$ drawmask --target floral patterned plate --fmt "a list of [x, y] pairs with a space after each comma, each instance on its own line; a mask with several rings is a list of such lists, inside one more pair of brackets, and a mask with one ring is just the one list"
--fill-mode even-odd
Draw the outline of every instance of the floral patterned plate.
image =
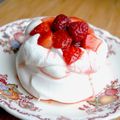
[[114, 71], [117, 77], [117, 79], [113, 79], [110, 84], [106, 86], [102, 92], [95, 98], [88, 101], [78, 103], [74, 104], [63, 104], [51, 101], [44, 102], [42, 101], [37, 100], [37, 99], [30, 95], [24, 90], [19, 82], [16, 72], [15, 64], [15, 60], [16, 54], [19, 49], [19, 48], [22, 43], [22, 37], [24, 37], [24, 31], [26, 27], [30, 22], [33, 19], [22, 19], [24, 20], [19, 20], [8, 24], [4, 26], [0, 27], [0, 106], [11, 114], [21, 119], [36, 120], [90, 120], [107, 119], [112, 119], [119, 116], [120, 110], [120, 63], [119, 65], [120, 57], [120, 39], [111, 35], [111, 34], [99, 28], [92, 26], [95, 31], [97, 35], [105, 40], [108, 46], [108, 53], [107, 57], [108, 61], [112, 64], [113, 68]]

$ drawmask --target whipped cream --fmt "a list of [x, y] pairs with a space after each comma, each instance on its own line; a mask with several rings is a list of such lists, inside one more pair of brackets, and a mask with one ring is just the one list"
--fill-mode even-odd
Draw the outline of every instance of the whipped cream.
[[105, 43], [103, 42], [98, 49], [97, 52], [93, 52], [92, 50], [86, 50], [82, 49], [84, 52], [80, 59], [78, 60], [68, 67], [65, 62], [63, 58], [62, 51], [61, 49], [54, 49], [56, 48], [48, 49], [43, 47], [37, 44], [37, 41], [40, 35], [38, 34], [36, 34], [28, 39], [21, 48], [20, 51], [23, 56], [22, 57], [24, 60], [26, 65], [28, 66], [32, 66], [36, 68], [40, 71], [41, 71], [50, 76], [57, 79], [58, 78], [62, 78], [66, 76], [72, 72], [81, 73], [87, 73], [88, 71], [92, 71], [94, 72], [98, 70], [99, 70], [100, 66], [104, 64], [105, 62], [105, 56], [107, 53], [107, 47]]
[[37, 34], [29, 38], [29, 40], [27, 40], [21, 48], [19, 52], [22, 52], [19, 54], [22, 54], [22, 58], [24, 59], [26, 65], [29, 66], [33, 66], [31, 67], [36, 68], [40, 71], [42, 71], [46, 73], [47, 74], [56, 78], [60, 78], [65, 76], [67, 72], [67, 68], [65, 63], [62, 57], [62, 51], [59, 49], [52, 49], [50, 50], [38, 45], [37, 42], [39, 35], [40, 34]]
[[[111, 77], [109, 77], [114, 75], [110, 71], [107, 66], [106, 68], [105, 62], [107, 53], [107, 47], [106, 43], [102, 40], [102, 42], [95, 53], [93, 50], [86, 50], [81, 48], [84, 52], [80, 59], [75, 62], [68, 67], [65, 62], [63, 58], [63, 54], [61, 50], [62, 49], [54, 49], [56, 48], [48, 49], [43, 47], [37, 44], [37, 41], [40, 35], [41, 34], [35, 34], [34, 36], [30, 36], [27, 41], [23, 44], [18, 52], [16, 59], [16, 66], [18, 75], [23, 86], [29, 93], [38, 98], [46, 100], [52, 99], [60, 102], [69, 103], [77, 102], [86, 99], [99, 93], [105, 86], [107, 84], [111, 81]], [[41, 19], [37, 19], [30, 23], [25, 32], [27, 36], [36, 26], [42, 22], [42, 20]], [[106, 72], [111, 73], [109, 76], [105, 76], [101, 81], [100, 76], [104, 76], [105, 71]], [[21, 66], [24, 62], [24, 66], [21, 67]], [[83, 93], [84, 90], [84, 95]]]

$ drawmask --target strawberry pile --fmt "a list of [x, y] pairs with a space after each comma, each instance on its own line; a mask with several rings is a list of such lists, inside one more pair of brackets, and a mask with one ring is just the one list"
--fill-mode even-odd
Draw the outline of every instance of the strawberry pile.
[[40, 45], [44, 47], [49, 49], [53, 47], [57, 49], [61, 49], [63, 52], [63, 58], [67, 65], [69, 65], [76, 61], [80, 58], [83, 53], [82, 49], [80, 48], [89, 49], [95, 51], [96, 51], [100, 44], [101, 44], [101, 40], [100, 40], [95, 36], [93, 31], [85, 21], [81, 19], [74, 17], [69, 17], [65, 15], [61, 14], [55, 17], [47, 18], [43, 19], [43, 22], [33, 29], [30, 33], [31, 36], [38, 33], [40, 36], [38, 40], [38, 45]]

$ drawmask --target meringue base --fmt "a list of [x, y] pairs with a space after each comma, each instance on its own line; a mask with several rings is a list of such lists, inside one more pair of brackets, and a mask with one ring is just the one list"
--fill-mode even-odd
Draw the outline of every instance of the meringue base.
[[[52, 100], [64, 103], [73, 103], [85, 100], [91, 97], [93, 97], [100, 93], [114, 78], [113, 72], [111, 70], [107, 65], [105, 65], [97, 72], [89, 74], [75, 73], [72, 72], [67, 76], [63, 78], [59, 79], [55, 79], [48, 76], [39, 70], [37, 69], [35, 70], [29, 66], [25, 65], [21, 66], [20, 65], [21, 62], [19, 58], [21, 56], [17, 56], [16, 61], [16, 67], [18, 75], [18, 76], [22, 85], [30, 94], [39, 99], [46, 100]], [[106, 77], [105, 75], [106, 73]]]

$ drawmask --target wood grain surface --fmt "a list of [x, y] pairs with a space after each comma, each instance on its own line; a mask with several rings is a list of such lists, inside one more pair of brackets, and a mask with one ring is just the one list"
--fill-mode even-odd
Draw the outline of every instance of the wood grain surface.
[[41, 16], [52, 16], [56, 15], [60, 13], [63, 13], [70, 16], [76, 16], [80, 17], [84, 19], [90, 23], [94, 25], [104, 29], [119, 37], [120, 37], [120, 0], [2, 0], [4, 1], [0, 3], [0, 26], [1, 26], [7, 23], [20, 19], [32, 17]]
[[[90, 23], [94, 25], [104, 29], [119, 37], [120, 37], [120, 0], [0, 0], [0, 26], [19, 19], [28, 18], [39, 16], [53, 16], [57, 15], [61, 13], [71, 16], [76, 16], [84, 19]], [[117, 118], [117, 120], [120, 120], [120, 118]]]

